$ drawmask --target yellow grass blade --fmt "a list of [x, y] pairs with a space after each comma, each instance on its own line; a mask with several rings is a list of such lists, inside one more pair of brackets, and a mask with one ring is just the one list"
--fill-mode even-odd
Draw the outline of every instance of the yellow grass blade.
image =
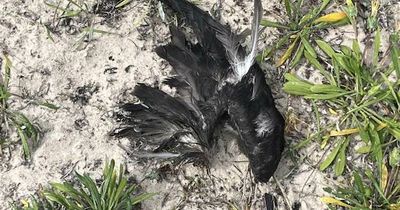
[[22, 199], [21, 202], [23, 206], [23, 208], [29, 208], [30, 204], [29, 206], [29, 201], [25, 199]]
[[388, 124], [381, 122], [376, 129], [378, 131], [379, 131], [384, 128], [388, 126], [386, 125]]
[[332, 197], [329, 197], [325, 196], [321, 198], [321, 201], [326, 204], [331, 204], [344, 207], [351, 208], [353, 207], [343, 202]]
[[371, 3], [371, 16], [373, 16], [373, 17], [377, 16], [378, 11], [380, 6], [380, 1], [378, 0], [372, 0]]
[[297, 43], [298, 38], [297, 37], [285, 52], [280, 58], [276, 64], [276, 67], [278, 67], [284, 64], [286, 60], [290, 57]]
[[321, 17], [315, 20], [314, 23], [318, 23], [322, 22], [331, 23], [339, 21], [344, 19], [348, 17], [347, 16], [345, 12], [334, 12], [329, 14], [328, 14]]
[[341, 136], [348, 135], [359, 132], [359, 129], [357, 128], [354, 128], [350, 129], [346, 129], [339, 131], [334, 131], [334, 130], [330, 132], [330, 136], [332, 137], [333, 136]]
[[391, 204], [389, 207], [390, 210], [400, 210], [400, 204]]
[[335, 116], [339, 114], [334, 110], [330, 108], [328, 109], [331, 114], [331, 115], [335, 115]]
[[385, 192], [388, 180], [388, 170], [385, 164], [384, 163], [382, 164], [381, 181], [380, 179], [381, 184], [381, 188], [382, 192]]

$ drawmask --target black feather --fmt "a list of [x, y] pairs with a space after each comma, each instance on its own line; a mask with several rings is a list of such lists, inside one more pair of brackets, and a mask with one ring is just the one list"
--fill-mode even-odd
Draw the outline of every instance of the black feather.
[[[114, 131], [114, 135], [121, 137], [128, 137], [134, 140], [143, 139], [150, 144], [158, 146], [151, 152], [169, 152], [180, 156], [175, 158], [176, 163], [191, 163], [207, 165], [213, 157], [220, 130], [228, 120], [239, 134], [238, 144], [241, 151], [249, 158], [250, 166], [257, 181], [267, 182], [274, 172], [280, 160], [284, 142], [283, 136], [284, 124], [284, 119], [275, 107], [274, 100], [269, 87], [266, 83], [263, 73], [258, 64], [254, 64], [247, 73], [237, 81], [231, 82], [230, 78], [235, 77], [230, 61], [230, 55], [228, 51], [236, 50], [239, 56], [244, 56], [245, 50], [240, 44], [243, 36], [234, 34], [229, 28], [216, 21], [208, 14], [191, 3], [184, 0], [160, 0], [180, 15], [192, 28], [199, 42], [194, 44], [185, 39], [185, 34], [178, 28], [171, 26], [171, 42], [167, 45], [156, 48], [156, 53], [170, 63], [176, 75], [167, 79], [163, 83], [176, 89], [176, 95], [172, 96], [156, 88], [140, 84], [136, 86], [133, 94], [140, 100], [141, 104], [133, 104], [129, 103], [121, 106], [121, 111], [117, 116], [121, 123], [121, 127]], [[260, 12], [261, 3], [256, 1], [255, 5]]]

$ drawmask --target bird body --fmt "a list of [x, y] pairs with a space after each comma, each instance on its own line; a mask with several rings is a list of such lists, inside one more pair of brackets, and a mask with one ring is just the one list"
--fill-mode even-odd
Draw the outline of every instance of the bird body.
[[148, 144], [157, 145], [154, 157], [165, 157], [172, 158], [179, 163], [190, 162], [207, 166], [213, 156], [218, 140], [218, 135], [225, 123], [230, 123], [239, 135], [238, 144], [240, 149], [249, 159], [251, 169], [255, 176], [256, 181], [267, 182], [276, 169], [280, 159], [284, 143], [283, 135], [284, 125], [284, 119], [275, 107], [274, 100], [269, 87], [266, 83], [264, 74], [258, 64], [253, 62], [257, 53], [258, 27], [261, 17], [262, 9], [260, 0], [255, 0], [255, 8], [252, 32], [250, 53], [246, 55], [246, 49], [241, 45], [243, 38], [239, 35], [235, 34], [227, 27], [213, 19], [210, 15], [186, 0], [160, 0], [176, 12], [191, 26], [198, 41], [196, 44], [189, 42], [182, 31], [175, 26], [170, 26], [171, 42], [164, 46], [157, 47], [155, 51], [162, 58], [168, 61], [172, 67], [176, 75], [165, 80], [164, 84], [176, 89], [176, 95], [172, 96], [156, 88], [141, 84], [136, 85], [133, 94], [142, 102], [138, 104], [128, 103], [121, 106], [122, 111], [117, 115], [122, 124], [112, 134], [118, 137], [128, 137], [133, 140], [144, 139]]

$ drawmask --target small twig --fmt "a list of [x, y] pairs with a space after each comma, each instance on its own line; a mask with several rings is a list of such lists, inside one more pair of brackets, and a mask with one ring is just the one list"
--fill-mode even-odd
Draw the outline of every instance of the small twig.
[[287, 207], [287, 209], [291, 209], [291, 204], [288, 198], [287, 197], [286, 193], [283, 188], [279, 181], [278, 180], [274, 175], [273, 178], [281, 192], [284, 199], [285, 203]]
[[64, 179], [72, 173], [75, 169], [79, 161], [76, 161], [72, 166], [68, 172], [61, 176], [61, 179]]

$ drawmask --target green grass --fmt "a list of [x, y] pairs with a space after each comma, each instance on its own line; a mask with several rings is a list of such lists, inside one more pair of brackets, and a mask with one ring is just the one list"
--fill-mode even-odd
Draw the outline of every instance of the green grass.
[[95, 180], [86, 174], [82, 175], [78, 173], [75, 174], [76, 184], [67, 182], [61, 183], [51, 183], [51, 188], [41, 191], [38, 196], [33, 196], [29, 201], [23, 200], [20, 205], [13, 208], [16, 210], [59, 210], [63, 209], [70, 210], [84, 210], [88, 209], [95, 210], [127, 210], [136, 208], [143, 201], [151, 198], [156, 193], [147, 193], [137, 194], [137, 185], [129, 183], [128, 179], [123, 175], [125, 170], [121, 164], [118, 170], [115, 166], [114, 160], [106, 163], [101, 180]]
[[[303, 97], [309, 101], [312, 105], [315, 118], [316, 132], [292, 148], [298, 149], [305, 147], [313, 140], [317, 140], [326, 155], [319, 163], [319, 169], [328, 173], [332, 173], [336, 176], [344, 176], [350, 178], [348, 182], [340, 186], [334, 186], [324, 189], [333, 196], [321, 198], [331, 209], [335, 209], [339, 206], [352, 209], [400, 209], [400, 177], [399, 173], [400, 161], [400, 67], [399, 32], [391, 33], [389, 41], [390, 45], [388, 49], [381, 49], [381, 32], [378, 25], [379, 0], [370, 1], [370, 12], [368, 18], [363, 19], [359, 18], [356, 5], [350, 0], [346, 0], [346, 6], [342, 6], [340, 11], [321, 16], [331, 1], [322, 1], [320, 5], [304, 13], [303, 1], [297, 1], [283, 0], [288, 19], [285, 23], [281, 23], [264, 20], [262, 25], [279, 29], [283, 34], [274, 45], [264, 50], [261, 58], [272, 56], [278, 49], [286, 49], [276, 63], [276, 67], [286, 63], [296, 73], [296, 66], [301, 63], [303, 57], [323, 78], [323, 83], [316, 83], [302, 79], [292, 73], [285, 73], [286, 82], [283, 88], [289, 94]], [[319, 30], [349, 22], [353, 25], [357, 38], [358, 23], [361, 19], [365, 24], [365, 31], [374, 37], [372, 46], [367, 45], [365, 50], [361, 51], [360, 44], [356, 38], [350, 46], [334, 46], [317, 37], [315, 32]], [[347, 160], [355, 155], [364, 157], [365, 165], [361, 166], [355, 166]], [[321, 117], [325, 117], [326, 111], [339, 121], [321, 125]]]
[[23, 152], [25, 159], [29, 160], [31, 157], [32, 150], [38, 142], [40, 134], [38, 126], [31, 122], [31, 120], [25, 116], [22, 112], [13, 109], [10, 105], [10, 99], [14, 98], [19, 99], [19, 96], [10, 92], [9, 87], [11, 71], [12, 64], [6, 53], [4, 54], [3, 61], [3, 69], [0, 73], [0, 124], [2, 129], [3, 135], [0, 137], [4, 138], [0, 141], [0, 149], [4, 148], [10, 143], [9, 138], [9, 133], [14, 128], [18, 135], [23, 148]]
[[[400, 84], [399, 80], [395, 81], [391, 81], [387, 78], [394, 73], [398, 74], [398, 57], [392, 56], [392, 61], [390, 65], [384, 66], [380, 65], [378, 53], [380, 44], [380, 33], [378, 29], [375, 36], [375, 42], [374, 55], [372, 63], [366, 64], [357, 41], [353, 41], [353, 47], [340, 46], [340, 50], [335, 50], [327, 43], [321, 40], [317, 40], [317, 43], [320, 48], [328, 57], [327, 61], [332, 67], [331, 71], [326, 70], [322, 64], [313, 62], [313, 66], [324, 76], [326, 84], [315, 84], [311, 82], [303, 80], [290, 73], [285, 75], [287, 81], [284, 86], [284, 90], [289, 94], [302, 96], [308, 99], [326, 102], [329, 108], [340, 117], [339, 125], [340, 131], [333, 128], [325, 128], [324, 132], [325, 134], [321, 140], [322, 148], [329, 142], [335, 142], [334, 149], [320, 165], [320, 169], [323, 170], [334, 164], [335, 174], [340, 176], [343, 172], [346, 164], [346, 151], [350, 141], [354, 139], [354, 134], [358, 134], [365, 145], [354, 152], [361, 153], [371, 154], [379, 166], [383, 163], [383, 151], [397, 141], [400, 137], [400, 115], [399, 111], [400, 103]], [[390, 52], [391, 55], [398, 53], [398, 46], [393, 42]], [[393, 41], [398, 40], [398, 34], [392, 34]], [[385, 111], [384, 113], [377, 111], [377, 107]]]
[[381, 177], [377, 176], [377, 170], [374, 171], [370, 169], [366, 168], [354, 171], [350, 186], [340, 187], [334, 190], [330, 188], [325, 188], [326, 191], [332, 194], [335, 198], [329, 197], [322, 198], [322, 200], [329, 204], [330, 209], [335, 209], [334, 205], [356, 209], [400, 209], [400, 185], [398, 184], [399, 174], [399, 164], [395, 165], [391, 165], [392, 169], [390, 170], [384, 168], [385, 173]]
[[371, 0], [371, 5], [370, 3], [371, 10], [367, 20], [367, 28], [372, 31], [375, 31], [378, 27], [378, 20], [377, 15], [378, 17], [378, 12], [380, 5], [380, 0]]
[[304, 56], [308, 60], [316, 60], [317, 55], [314, 49], [315, 44], [313, 40], [316, 39], [316, 32], [329, 27], [339, 26], [348, 23], [348, 14], [342, 11], [333, 12], [322, 16], [322, 14], [331, 2], [331, 0], [323, 0], [320, 6], [309, 9], [304, 12], [305, 5], [304, 4], [304, 0], [296, 1], [288, 0], [284, 0], [284, 4], [287, 17], [286, 22], [276, 22], [265, 19], [260, 24], [264, 26], [276, 28], [281, 32], [282, 36], [278, 39], [274, 45], [263, 50], [263, 51], [260, 55], [259, 59], [264, 60], [264, 58], [273, 56], [278, 50], [285, 49], [282, 55], [276, 60], [276, 66], [280, 66], [286, 63], [292, 68], [296, 66]]

